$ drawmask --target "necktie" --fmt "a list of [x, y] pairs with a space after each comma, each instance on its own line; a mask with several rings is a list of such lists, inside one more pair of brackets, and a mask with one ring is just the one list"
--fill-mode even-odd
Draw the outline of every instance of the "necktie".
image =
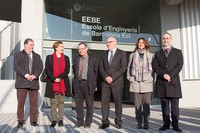
[[29, 72], [31, 75], [32, 71], [32, 61], [31, 54], [28, 54], [29, 60]]
[[112, 62], [113, 56], [113, 51], [109, 51], [112, 53], [110, 53], [109, 64], [113, 63]]
[[80, 81], [82, 79], [83, 69], [85, 59], [83, 58], [81, 58], [81, 61], [79, 67], [79, 75], [78, 76]]
[[169, 49], [167, 48], [166, 47], [165, 52], [168, 54]]

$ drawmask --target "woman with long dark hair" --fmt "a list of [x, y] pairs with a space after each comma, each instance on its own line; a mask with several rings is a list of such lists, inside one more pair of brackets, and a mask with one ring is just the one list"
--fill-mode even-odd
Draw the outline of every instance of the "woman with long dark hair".
[[[149, 123], [150, 107], [151, 97], [153, 89], [152, 67], [152, 55], [150, 52], [150, 47], [146, 39], [144, 38], [139, 38], [136, 44], [136, 46], [133, 52], [133, 53], [130, 54], [128, 66], [127, 71], [127, 79], [129, 80], [130, 84], [130, 92], [134, 92], [135, 113], [137, 122], [137, 128], [139, 129], [144, 128], [142, 129], [148, 129], [149, 127]], [[142, 126], [142, 122], [144, 122], [144, 124], [142, 128]]]

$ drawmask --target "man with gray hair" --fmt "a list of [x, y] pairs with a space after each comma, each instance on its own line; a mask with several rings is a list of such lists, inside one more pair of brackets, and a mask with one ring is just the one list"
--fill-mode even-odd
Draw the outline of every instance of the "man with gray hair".
[[162, 38], [163, 42], [163, 48], [158, 51], [155, 53], [155, 57], [153, 61], [153, 68], [157, 75], [156, 82], [155, 97], [160, 98], [161, 102], [163, 121], [163, 126], [158, 130], [165, 130], [170, 128], [170, 122], [171, 124], [170, 117], [170, 105], [171, 107], [171, 112], [172, 124], [173, 130], [178, 131], [183, 131], [179, 128], [178, 124], [179, 118], [179, 98], [182, 98], [181, 86], [180, 83], [179, 72], [181, 71], [183, 64], [183, 56], [181, 50], [174, 48], [171, 43], [172, 41], [172, 37], [170, 33], [166, 32], [167, 33], [164, 33]]
[[113, 96], [115, 104], [115, 117], [116, 115], [115, 122], [116, 126], [118, 129], [122, 128], [122, 118], [121, 120], [122, 114], [122, 97], [124, 85], [124, 73], [126, 72], [127, 64], [126, 52], [121, 50], [117, 48], [117, 40], [113, 37], [108, 37], [107, 42], [106, 42], [108, 50], [105, 51], [100, 58], [99, 71], [103, 81], [102, 82], [101, 86], [102, 96], [101, 102], [102, 112], [102, 125], [99, 127], [102, 129], [109, 127], [110, 123], [109, 118], [108, 120], [109, 110], [110, 106], [109, 105], [111, 94]]

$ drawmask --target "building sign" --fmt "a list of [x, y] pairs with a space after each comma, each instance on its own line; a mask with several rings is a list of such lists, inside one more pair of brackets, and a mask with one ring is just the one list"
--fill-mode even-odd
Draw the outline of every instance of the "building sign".
[[[152, 0], [140, 2], [139, 0], [135, 1], [129, 0], [129, 2], [118, 1], [114, 0], [94, 0], [90, 1], [70, 0], [63, 0], [55, 1], [45, 0], [45, 9], [46, 13], [44, 23], [45, 27], [44, 32], [44, 37], [49, 39], [63, 39], [77, 41], [86, 41], [105, 42], [108, 36], [115, 36], [117, 40], [123, 44], [134, 43], [137, 41], [138, 37], [144, 37], [148, 39], [152, 43], [158, 43], [160, 31], [159, 4], [159, 0]], [[150, 10], [142, 10], [148, 8]]]
[[131, 39], [131, 33], [137, 33], [137, 29], [135, 28], [125, 28], [120, 26], [116, 27], [111, 25], [103, 25], [102, 27], [101, 18], [99, 17], [83, 16], [82, 17], [82, 35], [85, 36], [103, 37], [106, 37], [113, 36], [117, 38], [120, 38]]

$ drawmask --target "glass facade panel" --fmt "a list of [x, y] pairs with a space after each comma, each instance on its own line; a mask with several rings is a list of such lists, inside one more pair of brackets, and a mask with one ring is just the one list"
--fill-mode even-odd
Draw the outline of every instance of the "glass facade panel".
[[160, 21], [159, 0], [128, 0], [124, 1], [108, 0], [110, 1], [102, 0], [87, 0], [83, 1], [79, 0], [58, 0], [60, 1], [45, 0], [45, 8], [44, 35], [45, 39], [59, 39], [73, 41], [86, 41], [105, 42], [108, 36], [115, 36], [120, 43], [125, 44], [133, 43], [137, 41], [138, 37], [144, 37], [148, 40], [151, 45], [160, 45]]

